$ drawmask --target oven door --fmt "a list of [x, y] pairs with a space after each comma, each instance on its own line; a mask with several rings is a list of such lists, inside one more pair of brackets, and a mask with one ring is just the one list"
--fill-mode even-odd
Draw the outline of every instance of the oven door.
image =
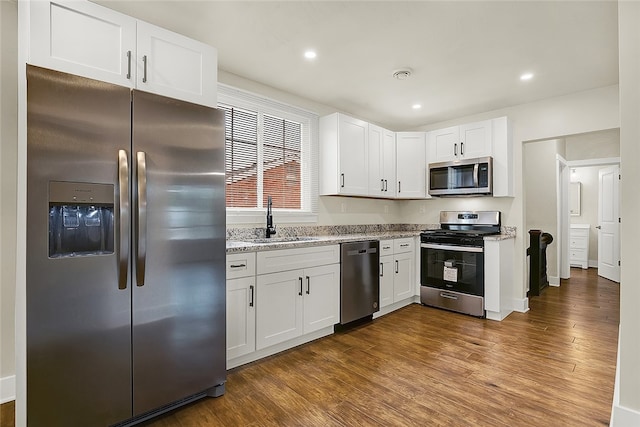
[[472, 247], [440, 244], [434, 243], [421, 243], [421, 285], [441, 289], [449, 290], [479, 296], [484, 296], [484, 256], [483, 247]]

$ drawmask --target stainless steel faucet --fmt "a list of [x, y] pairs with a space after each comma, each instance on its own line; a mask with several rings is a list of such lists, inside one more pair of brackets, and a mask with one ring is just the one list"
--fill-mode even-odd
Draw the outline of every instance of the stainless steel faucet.
[[276, 228], [274, 224], [273, 225], [272, 208], [272, 197], [268, 196], [267, 208], [266, 225], [266, 238], [270, 238], [272, 235], [276, 234]]

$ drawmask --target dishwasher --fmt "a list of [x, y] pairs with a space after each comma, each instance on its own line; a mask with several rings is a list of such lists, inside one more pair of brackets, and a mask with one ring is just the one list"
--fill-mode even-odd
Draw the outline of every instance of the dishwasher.
[[366, 241], [343, 243], [341, 245], [340, 305], [340, 324], [342, 325], [368, 317], [372, 317], [373, 313], [379, 311], [379, 241]]

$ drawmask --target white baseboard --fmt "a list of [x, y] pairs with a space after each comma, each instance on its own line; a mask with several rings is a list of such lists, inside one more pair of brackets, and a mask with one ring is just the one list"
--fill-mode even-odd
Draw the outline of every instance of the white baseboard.
[[513, 310], [522, 313], [528, 312], [529, 310], [528, 302], [528, 298], [518, 299], [520, 298], [513, 298], [512, 301], [512, 306]]
[[15, 376], [10, 376], [6, 377], [0, 378], [0, 404], [15, 400], [16, 387]]
[[588, 260], [588, 267], [591, 268], [598, 268], [598, 260]]
[[640, 412], [617, 405], [613, 405], [611, 418], [610, 423], [610, 427], [635, 427], [640, 426]]
[[553, 286], [557, 287], [560, 286], [560, 278], [557, 276], [548, 276], [549, 286]]

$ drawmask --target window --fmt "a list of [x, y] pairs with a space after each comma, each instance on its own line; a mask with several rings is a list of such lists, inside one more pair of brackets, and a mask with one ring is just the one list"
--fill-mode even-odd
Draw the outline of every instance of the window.
[[279, 222], [308, 222], [317, 220], [317, 115], [225, 86], [219, 85], [219, 107], [225, 111], [225, 158], [227, 221], [231, 223], [262, 222], [268, 196], [272, 197], [275, 219]]

